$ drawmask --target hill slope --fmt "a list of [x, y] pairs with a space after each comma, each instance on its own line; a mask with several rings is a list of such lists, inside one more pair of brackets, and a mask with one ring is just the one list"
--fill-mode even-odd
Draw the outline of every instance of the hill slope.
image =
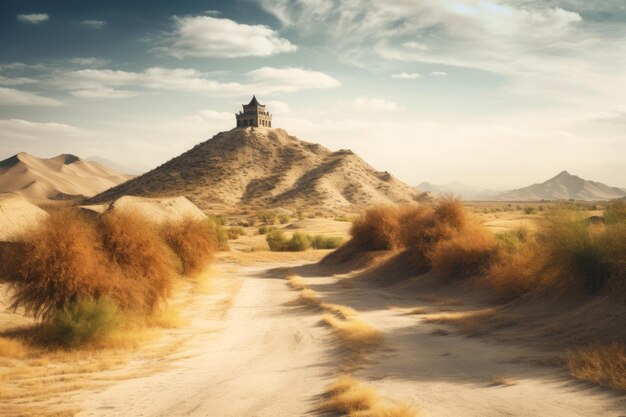
[[40, 158], [23, 152], [0, 162], [0, 193], [14, 193], [32, 200], [60, 199], [75, 196], [92, 196], [109, 188], [126, 181], [133, 176], [119, 174], [98, 163], [85, 161], [74, 155], [64, 154], [48, 159]]
[[526, 201], [541, 200], [552, 200], [569, 199], [593, 201], [596, 200], [609, 200], [626, 196], [626, 192], [620, 188], [608, 186], [598, 182], [583, 179], [577, 176], [569, 174], [567, 171], [563, 171], [556, 176], [542, 183], [536, 184], [526, 187], [510, 191], [500, 194], [497, 198], [501, 200]]
[[184, 195], [203, 209], [218, 208], [233, 208], [242, 204], [251, 207], [287, 206], [291, 207], [312, 206], [334, 209], [346, 209], [357, 206], [379, 203], [395, 203], [419, 200], [425, 196], [388, 174], [376, 171], [351, 151], [332, 152], [320, 145], [302, 141], [282, 129], [254, 128], [242, 128], [220, 133], [190, 150], [145, 174], [92, 198], [89, 202], [98, 203], [112, 200], [123, 195], [158, 197]]

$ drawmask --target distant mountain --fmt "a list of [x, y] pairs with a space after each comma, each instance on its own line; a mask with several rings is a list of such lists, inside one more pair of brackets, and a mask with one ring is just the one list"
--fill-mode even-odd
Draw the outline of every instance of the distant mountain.
[[98, 163], [83, 160], [74, 155], [64, 154], [48, 159], [41, 158], [22, 152], [0, 162], [0, 193], [14, 193], [31, 200], [63, 199], [78, 196], [85, 196], [89, 197], [128, 180], [133, 176], [118, 173]]
[[542, 183], [530, 185], [530, 186], [502, 193], [497, 196], [497, 200], [520, 201], [551, 200], [568, 200], [570, 199], [592, 201], [597, 200], [607, 200], [626, 197], [626, 192], [622, 189], [617, 187], [613, 187], [597, 182], [583, 179], [577, 176], [569, 174], [567, 171], [563, 171], [556, 176]]
[[419, 192], [385, 172], [377, 171], [350, 150], [332, 152], [318, 144], [302, 141], [281, 129], [257, 128], [238, 128], [219, 134], [149, 172], [123, 184], [106, 191], [89, 200], [94, 204], [113, 200], [123, 195], [155, 197], [165, 197], [183, 195], [203, 209], [279, 207], [330, 209], [347, 209], [381, 203], [400, 203], [429, 198], [426, 194]]
[[494, 190], [487, 190], [465, 184], [459, 181], [456, 181], [445, 184], [434, 184], [427, 182], [423, 182], [416, 186], [415, 188], [419, 190], [432, 192], [434, 195], [439, 196], [450, 194], [461, 197], [464, 200], [479, 200], [492, 198], [499, 192]]
[[102, 157], [96, 156], [91, 156], [83, 159], [90, 162], [95, 162], [100, 164], [116, 172], [125, 174], [138, 175], [143, 173], [148, 169], [143, 169], [140, 167], [133, 167], [116, 162]]

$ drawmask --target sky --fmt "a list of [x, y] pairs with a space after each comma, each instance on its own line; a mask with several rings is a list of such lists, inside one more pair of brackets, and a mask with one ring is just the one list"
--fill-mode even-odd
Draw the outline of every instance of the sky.
[[254, 94], [274, 114], [273, 124], [304, 140], [319, 143], [333, 150], [352, 149], [378, 170], [386, 170], [413, 186], [423, 181], [439, 184], [457, 181], [483, 188], [506, 189], [546, 180], [563, 170], [614, 186], [626, 187], [626, 0], [204, 0], [54, 0], [3, 0], [0, 4], [0, 160], [23, 150], [44, 158], [64, 153], [104, 158], [141, 170], [155, 167], [220, 132], [235, 128], [235, 114]]

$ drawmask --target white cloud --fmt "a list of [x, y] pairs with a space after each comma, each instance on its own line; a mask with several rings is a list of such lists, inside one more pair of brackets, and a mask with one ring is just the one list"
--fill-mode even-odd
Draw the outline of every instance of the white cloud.
[[383, 99], [378, 98], [358, 97], [352, 103], [353, 108], [360, 111], [395, 111], [401, 108], [395, 102]]
[[80, 23], [83, 25], [93, 29], [102, 29], [106, 27], [107, 26], [107, 22], [102, 20], [84, 20]]
[[391, 77], [395, 79], [416, 79], [421, 78], [421, 75], [418, 73], [413, 73], [401, 72], [403, 73], [393, 74]]
[[[324, 73], [300, 68], [283, 68], [263, 67], [246, 73], [243, 77], [244, 82], [227, 82], [217, 81], [194, 69], [172, 69], [153, 67], [140, 72], [134, 72], [105, 69], [87, 69], [60, 73], [56, 75], [55, 83], [81, 97], [118, 98], [127, 97], [133, 92], [138, 95], [143, 90], [184, 92], [204, 94], [214, 96], [230, 96], [245, 95], [253, 93], [264, 94], [270, 94], [292, 92], [308, 89], [317, 89], [337, 87], [341, 85], [336, 79]], [[116, 87], [123, 87], [123, 91], [118, 91]]]
[[250, 56], [269, 56], [279, 53], [296, 51], [297, 47], [288, 40], [280, 37], [277, 32], [266, 26], [241, 24], [229, 19], [206, 16], [193, 16], [189, 17], [174, 17], [175, 31], [170, 36], [170, 45], [159, 49], [168, 54], [181, 59], [188, 56], [199, 57], [232, 58]]
[[39, 140], [45, 137], [48, 142], [51, 138], [45, 136], [49, 134], [58, 134], [68, 136], [81, 136], [85, 134], [83, 130], [67, 124], [51, 122], [45, 123], [35, 122], [19, 119], [5, 119], [0, 121], [0, 136], [4, 142], [9, 139], [24, 140]]
[[109, 61], [106, 60], [101, 58], [91, 57], [78, 57], [70, 59], [70, 63], [82, 66], [98, 67], [104, 65]]
[[[261, 6], [287, 26], [333, 50], [341, 57], [349, 57], [349, 61], [366, 68], [381, 64], [381, 60], [437, 64], [474, 69], [495, 73], [503, 79], [502, 87], [509, 94], [533, 96], [542, 101], [548, 96], [568, 97], [563, 100], [571, 103], [573, 97], [578, 97], [580, 105], [589, 101], [589, 95], [609, 95], [620, 89], [626, 91], [622, 76], [626, 71], [626, 27], [619, 21], [593, 19], [583, 20], [584, 11], [589, 9], [582, 0], [463, 0], [422, 0], [418, 1], [392, 0], [382, 2], [370, 0], [352, 0], [348, 2], [316, 0], [260, 0]], [[607, 14], [613, 13], [619, 2], [597, 2], [591, 9]]]
[[59, 101], [49, 98], [40, 96], [36, 94], [11, 88], [6, 88], [0, 87], [0, 105], [23, 106], [53, 106], [62, 105]]
[[11, 78], [0, 75], [0, 85], [19, 85], [37, 83], [37, 80], [31, 78], [23, 77]]
[[248, 79], [250, 80], [249, 85], [254, 88], [258, 88], [260, 92], [268, 93], [287, 92], [292, 92], [307, 89], [323, 89], [337, 87], [341, 85], [339, 81], [329, 75], [322, 72], [290, 67], [285, 68], [263, 67], [246, 73]]
[[111, 88], [98, 88], [84, 89], [73, 91], [72, 94], [73, 96], [83, 98], [98, 98], [105, 99], [124, 98], [133, 97], [139, 95], [139, 93], [131, 91], [125, 90], [118, 90]]
[[431, 76], [439, 77], [446, 76], [447, 74], [446, 72], [440, 71], [435, 71], [430, 73]]
[[45, 13], [37, 13], [35, 14], [18, 14], [17, 19], [18, 21], [26, 23], [34, 24], [38, 24], [45, 21], [49, 20], [49, 15]]

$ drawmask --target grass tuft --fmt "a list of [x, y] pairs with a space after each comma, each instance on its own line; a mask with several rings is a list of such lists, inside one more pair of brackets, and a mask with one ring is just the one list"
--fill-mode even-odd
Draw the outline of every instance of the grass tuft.
[[580, 380], [592, 382], [618, 390], [622, 391], [626, 391], [626, 345], [622, 344], [614, 343], [613, 344], [603, 345], [598, 344], [582, 347], [572, 350], [567, 353], [567, 364], [573, 377]]
[[342, 320], [330, 314], [324, 314], [321, 321], [333, 328], [341, 340], [350, 348], [354, 350], [359, 350], [365, 348], [370, 348], [379, 345], [383, 339], [381, 332], [370, 324], [360, 319], [354, 319]]

